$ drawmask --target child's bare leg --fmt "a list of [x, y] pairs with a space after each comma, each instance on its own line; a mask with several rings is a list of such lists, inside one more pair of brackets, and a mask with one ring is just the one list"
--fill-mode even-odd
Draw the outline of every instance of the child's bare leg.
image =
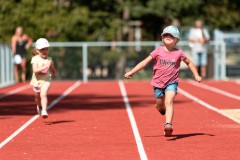
[[19, 82], [18, 68], [18, 66], [16, 65], [14, 65], [14, 76], [15, 82]]
[[21, 74], [22, 82], [25, 82], [26, 80], [26, 58], [23, 58], [21, 64], [22, 73]]
[[40, 94], [41, 98], [41, 102], [42, 110], [46, 110], [45, 111], [47, 110], [47, 105], [48, 101], [47, 97], [47, 93], [50, 86], [50, 83], [48, 82], [46, 82], [42, 85]]
[[35, 92], [35, 101], [38, 107], [41, 107], [41, 100], [40, 93], [39, 92]]
[[165, 96], [163, 96], [159, 98], [156, 98], [156, 107], [159, 112], [163, 115], [165, 114], [165, 105], [164, 107]]
[[167, 91], [165, 94], [165, 98], [166, 114], [166, 123], [172, 123], [173, 116], [174, 114], [173, 101], [176, 94], [176, 92], [172, 91]]
[[206, 71], [206, 66], [201, 66], [201, 75], [204, 79], [206, 77], [207, 69]]

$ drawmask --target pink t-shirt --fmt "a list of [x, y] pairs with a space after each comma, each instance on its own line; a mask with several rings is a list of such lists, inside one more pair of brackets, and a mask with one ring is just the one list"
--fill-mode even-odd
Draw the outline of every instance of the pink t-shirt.
[[160, 88], [164, 88], [170, 83], [174, 82], [178, 82], [180, 81], [179, 74], [180, 64], [182, 60], [186, 57], [182, 50], [178, 49], [177, 49], [174, 51], [169, 52], [165, 51], [163, 47], [161, 46], [160, 46], [150, 53], [154, 61], [153, 71], [153, 75], [151, 83], [154, 86]]

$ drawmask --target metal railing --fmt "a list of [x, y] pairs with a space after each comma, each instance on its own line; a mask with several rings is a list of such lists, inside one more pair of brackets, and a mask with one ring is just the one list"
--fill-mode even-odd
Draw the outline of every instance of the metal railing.
[[[163, 43], [160, 41], [138, 41], [134, 42], [135, 41], [131, 42], [51, 42], [50, 52], [50, 56], [53, 56], [53, 60], [55, 60], [58, 68], [57, 69], [61, 79], [81, 79], [85, 82], [87, 82], [91, 76], [89, 73], [89, 68], [94, 65], [106, 66], [111, 69], [112, 66], [100, 64], [103, 63], [99, 56], [105, 55], [105, 58], [111, 56], [110, 54], [115, 55], [119, 54], [117, 58], [119, 58], [122, 53], [126, 55], [131, 54], [128, 47], [132, 47], [132, 52], [134, 52], [135, 58], [125, 59], [128, 61], [135, 61], [131, 64], [135, 64], [140, 61], [141, 58], [145, 57], [156, 47]], [[229, 47], [224, 38], [224, 36], [233, 36], [224, 33], [216, 29], [214, 37], [214, 41], [211, 41], [208, 46], [212, 59], [211, 63], [213, 71], [212, 78], [217, 79], [223, 79], [227, 78], [227, 69], [226, 65], [227, 59], [227, 51]], [[7, 45], [0, 45], [0, 87], [6, 86], [14, 83], [13, 68], [14, 68], [13, 57], [11, 52], [11, 48]], [[180, 41], [177, 47], [183, 50], [191, 60], [191, 49], [188, 41]], [[92, 56], [99, 58], [99, 60], [95, 62], [92, 62], [93, 60]], [[115, 59], [114, 63], [117, 63], [121, 59]], [[128, 67], [126, 62], [125, 68], [130, 68], [134, 65], [129, 66]], [[238, 57], [238, 53], [234, 53], [234, 57]], [[112, 52], [112, 48], [116, 48], [113, 54]], [[152, 69], [148, 68], [150, 73]], [[141, 53], [141, 50], [144, 51], [144, 53]], [[236, 37], [239, 38], [239, 35]], [[112, 75], [115, 73], [111, 73]]]
[[[66, 48], [81, 48], [82, 60], [81, 58], [82, 64], [81, 68], [82, 72], [82, 81], [87, 82], [89, 78], [88, 75], [88, 69], [89, 65], [88, 65], [91, 60], [89, 60], [89, 56], [93, 55], [92, 54], [90, 50], [91, 49], [95, 47], [113, 47], [118, 47], [120, 48], [132, 46], [135, 50], [135, 52], [137, 52], [136, 50], [142, 47], [151, 47], [146, 54], [146, 56], [156, 47], [163, 44], [162, 43], [161, 41], [146, 41], [136, 42], [132, 41], [134, 42], [54, 42], [50, 43], [52, 49], [53, 48], [63, 47]], [[180, 48], [191, 58], [191, 49], [189, 46], [189, 42], [187, 41], [181, 41], [176, 45]], [[214, 52], [214, 61], [216, 61], [216, 63], [220, 61], [222, 61], [220, 55], [221, 55], [220, 51], [216, 50], [218, 51]], [[218, 45], [216, 46], [217, 50], [218, 49], [219, 45], [223, 45], [219, 43], [215, 44], [213, 40], [209, 44], [209, 48], [214, 49], [214, 45]], [[219, 70], [218, 70], [213, 73], [215, 74], [219, 74]], [[99, 56], [101, 54], [106, 54], [104, 53], [99, 52]], [[213, 76], [219, 79], [220, 76]], [[216, 66], [220, 64], [215, 64]], [[128, 52], [126, 48], [126, 52]]]
[[10, 85], [14, 83], [14, 67], [13, 58], [11, 50], [12, 49], [8, 46], [10, 45], [0, 45], [0, 88], [5, 86]]

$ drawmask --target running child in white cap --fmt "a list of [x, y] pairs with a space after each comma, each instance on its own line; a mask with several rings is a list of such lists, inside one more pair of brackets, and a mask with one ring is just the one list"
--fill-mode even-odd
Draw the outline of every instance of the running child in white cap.
[[151, 83], [153, 87], [156, 101], [156, 107], [161, 114], [164, 115], [166, 114], [166, 122], [164, 125], [164, 135], [168, 137], [172, 135], [173, 130], [172, 126], [172, 122], [174, 110], [173, 105], [173, 100], [177, 93], [178, 83], [180, 80], [179, 76], [180, 62], [183, 60], [192, 72], [194, 76], [196, 81], [201, 82], [202, 78], [199, 75], [195, 66], [192, 61], [187, 58], [181, 49], [175, 48], [175, 47], [178, 42], [180, 38], [180, 34], [178, 28], [174, 26], [169, 26], [164, 29], [162, 35], [161, 33], [162, 38], [163, 46], [161, 46], [152, 51], [148, 57], [138, 64], [130, 71], [125, 74], [125, 78], [129, 79], [136, 73], [148, 65], [152, 60], [154, 63], [153, 70], [153, 74]]
[[30, 82], [30, 83], [33, 87], [33, 89], [35, 93], [35, 100], [37, 104], [37, 112], [44, 118], [48, 118], [47, 107], [48, 100], [47, 97], [47, 93], [50, 86], [51, 78], [51, 73], [54, 77], [56, 72], [54, 67], [53, 62], [51, 57], [48, 57], [50, 44], [49, 43], [45, 38], [41, 38], [36, 41], [36, 46], [32, 53], [33, 56], [31, 61], [33, 72], [32, 78]]

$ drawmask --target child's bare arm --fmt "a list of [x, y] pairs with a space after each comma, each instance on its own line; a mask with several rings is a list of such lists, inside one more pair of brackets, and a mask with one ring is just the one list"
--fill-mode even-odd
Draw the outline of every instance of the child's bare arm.
[[50, 66], [50, 70], [54, 77], [56, 77], [56, 69], [55, 69], [53, 61], [52, 62]]
[[34, 73], [38, 73], [43, 72], [41, 71], [45, 69], [49, 67], [45, 65], [46, 66], [42, 66], [38, 67], [38, 66], [35, 62], [34, 64], [33, 62], [32, 67]]
[[130, 79], [133, 75], [148, 65], [152, 60], [152, 56], [150, 54], [148, 57], [139, 63], [130, 71], [125, 74], [125, 78], [126, 78]]
[[12, 52], [15, 56], [16, 52], [16, 38], [14, 37], [12, 37], [11, 44], [12, 50]]
[[193, 64], [191, 60], [186, 57], [184, 60], [183, 60], [190, 69], [192, 73], [193, 73], [196, 81], [201, 82], [202, 81], [202, 77], [199, 76], [196, 66]]
[[24, 36], [27, 41], [27, 43], [25, 47], [27, 49], [31, 46], [33, 39], [32, 41], [32, 37], [31, 39], [28, 35], [25, 34]]

